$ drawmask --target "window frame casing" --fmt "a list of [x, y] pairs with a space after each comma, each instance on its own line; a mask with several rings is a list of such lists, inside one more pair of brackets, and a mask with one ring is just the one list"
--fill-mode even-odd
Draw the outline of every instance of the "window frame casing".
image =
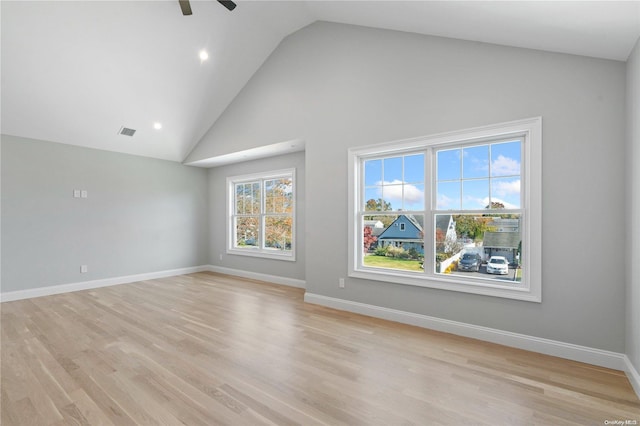
[[[348, 149], [348, 273], [349, 277], [498, 297], [535, 302], [542, 302], [541, 278], [542, 232], [541, 208], [542, 166], [542, 117], [535, 117], [527, 119], [396, 141]], [[432, 243], [435, 233], [433, 222], [434, 215], [448, 212], [436, 209], [435, 200], [436, 167], [433, 158], [437, 149], [447, 147], [460, 147], [471, 144], [489, 143], [510, 138], [522, 138], [521, 153], [521, 200], [520, 211], [522, 222], [522, 251], [527, 254], [523, 261], [523, 286], [508, 287], [483, 280], [433, 273], [434, 252]], [[421, 150], [425, 155], [425, 216], [424, 273], [408, 272], [363, 266], [363, 237], [359, 226], [364, 185], [363, 164], [366, 159], [413, 153]]]
[[[255, 257], [277, 260], [292, 261], [296, 261], [296, 208], [297, 204], [296, 195], [296, 168], [291, 168], [266, 172], [262, 172], [242, 175], [232, 176], [226, 178], [226, 187], [227, 195], [226, 206], [227, 210], [226, 239], [226, 253], [232, 255], [237, 255]], [[263, 248], [265, 231], [265, 218], [271, 214], [265, 212], [265, 205], [266, 201], [265, 192], [265, 181], [280, 178], [290, 178], [292, 182], [292, 211], [290, 215], [292, 219], [291, 234], [291, 250], [282, 250], [278, 251], [273, 249]], [[260, 247], [250, 248], [237, 248], [236, 245], [235, 209], [235, 185], [245, 183], [254, 182], [260, 180], [260, 213], [256, 215], [259, 216], [261, 224], [260, 231]], [[284, 216], [286, 214], [275, 213], [270, 215]]]

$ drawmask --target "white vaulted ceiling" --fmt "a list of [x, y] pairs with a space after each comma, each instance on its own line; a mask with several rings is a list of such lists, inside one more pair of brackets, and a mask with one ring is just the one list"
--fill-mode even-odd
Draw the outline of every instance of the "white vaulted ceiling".
[[[230, 12], [213, 0], [191, 1], [193, 16], [183, 17], [177, 0], [153, 1], [3, 1], [1, 5], [1, 133], [177, 161], [183, 160], [284, 37], [318, 20], [351, 24], [625, 61], [640, 34], [640, 2], [571, 2], [400, 1], [239, 1], [236, 9]], [[118, 135], [121, 125], [138, 130], [133, 137]], [[198, 55], [203, 48], [209, 53], [209, 60], [201, 61]], [[162, 130], [153, 129], [154, 122], [162, 122]]]

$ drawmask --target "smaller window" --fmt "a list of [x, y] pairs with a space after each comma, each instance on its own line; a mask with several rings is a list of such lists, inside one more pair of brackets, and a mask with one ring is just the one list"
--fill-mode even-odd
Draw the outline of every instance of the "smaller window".
[[295, 260], [294, 240], [295, 232], [294, 220], [295, 214], [294, 169], [266, 173], [231, 177], [227, 178], [228, 220], [227, 253], [285, 260]]
[[405, 231], [405, 225], [406, 224], [402, 223], [400, 225], [400, 231]]

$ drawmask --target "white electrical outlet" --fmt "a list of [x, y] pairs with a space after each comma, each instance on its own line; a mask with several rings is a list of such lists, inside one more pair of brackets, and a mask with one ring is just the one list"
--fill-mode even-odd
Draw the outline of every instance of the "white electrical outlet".
[[86, 265], [81, 265], [80, 270], [81, 273], [87, 273], [88, 271], [88, 266]]
[[79, 190], [73, 190], [73, 197], [76, 198], [80, 198], [81, 196], [81, 191]]
[[219, 255], [219, 260], [223, 260], [223, 255], [221, 252]]
[[345, 279], [343, 278], [339, 278], [339, 288], [345, 288]]
[[86, 198], [88, 197], [88, 193], [87, 190], [82, 190], [81, 193], [81, 198]]

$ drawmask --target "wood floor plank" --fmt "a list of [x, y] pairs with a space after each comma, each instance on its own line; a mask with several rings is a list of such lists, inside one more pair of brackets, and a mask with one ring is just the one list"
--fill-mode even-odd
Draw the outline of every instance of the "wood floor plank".
[[74, 402], [73, 403], [83, 417], [90, 425], [105, 426], [117, 426], [109, 418], [96, 404], [87, 394], [83, 389], [79, 389], [70, 394], [70, 396]]
[[622, 372], [304, 303], [304, 290], [206, 272], [0, 304], [2, 425], [225, 425], [537, 425], [602, 425], [607, 420], [640, 421], [640, 402]]
[[42, 417], [31, 400], [30, 398], [26, 397], [14, 403], [16, 416], [18, 417], [18, 424], [22, 426], [41, 426], [49, 423], [46, 419]]
[[11, 402], [6, 392], [2, 388], [0, 391], [1, 400], [0, 405], [0, 424], [7, 425], [15, 425], [19, 424], [19, 419], [15, 410], [18, 407], [13, 403]]

